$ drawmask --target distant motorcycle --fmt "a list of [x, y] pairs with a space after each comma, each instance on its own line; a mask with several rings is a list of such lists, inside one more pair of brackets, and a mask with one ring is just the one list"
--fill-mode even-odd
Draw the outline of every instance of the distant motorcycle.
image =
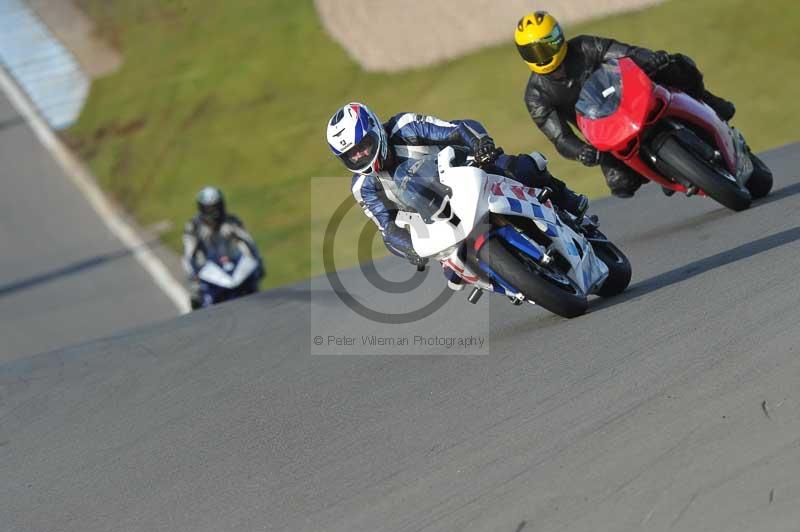
[[206, 252], [206, 261], [197, 273], [202, 301], [201, 307], [206, 307], [257, 292], [262, 269], [261, 263], [242, 242], [218, 236], [214, 239], [213, 244]]
[[441, 151], [436, 159], [408, 160], [396, 168], [392, 179], [382, 178], [385, 192], [401, 208], [394, 223], [409, 230], [414, 249], [419, 256], [438, 260], [474, 287], [468, 301], [475, 303], [485, 289], [504, 294], [516, 304], [527, 302], [537, 304], [558, 315], [570, 318], [587, 312], [587, 295], [614, 296], [628, 287], [631, 276], [630, 264], [624, 254], [597, 229], [596, 218], [581, 224], [570, 214], [560, 209], [549, 200], [549, 190], [529, 188], [502, 176], [489, 174], [474, 166], [453, 165], [457, 154], [451, 146]]
[[747, 209], [752, 200], [766, 196], [772, 188], [772, 176], [765, 164], [751, 153], [742, 134], [735, 128], [720, 119], [708, 105], [682, 92], [656, 84], [629, 57], [604, 63], [585, 83], [576, 106], [577, 125], [587, 140], [600, 151], [609, 152], [641, 175], [672, 191], [709, 196], [724, 206], [736, 211]]

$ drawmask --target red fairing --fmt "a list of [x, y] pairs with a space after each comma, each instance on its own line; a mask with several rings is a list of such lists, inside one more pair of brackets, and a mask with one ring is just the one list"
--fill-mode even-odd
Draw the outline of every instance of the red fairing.
[[623, 150], [629, 142], [640, 134], [650, 110], [654, 105], [653, 83], [647, 75], [629, 58], [622, 58], [618, 62], [622, 80], [622, 93], [619, 108], [612, 115], [597, 119], [590, 119], [579, 114], [577, 116], [577, 124], [583, 134], [590, 143], [602, 151]]
[[[702, 128], [713, 136], [729, 170], [736, 172], [736, 156], [734, 142], [730, 129], [709, 106], [684, 93], [655, 84], [647, 76], [630, 58], [622, 58], [618, 61], [622, 82], [621, 96], [618, 109], [611, 115], [597, 119], [590, 119], [578, 113], [577, 122], [581, 131], [589, 142], [600, 150], [610, 152], [638, 173], [667, 188], [685, 193], [685, 187], [662, 176], [643, 160], [639, 152], [641, 135], [649, 127], [663, 118], [672, 117], [679, 121]], [[704, 191], [699, 191], [699, 195], [705, 195]]]
[[664, 116], [672, 116], [681, 121], [695, 125], [709, 132], [714, 138], [716, 145], [723, 157], [728, 168], [732, 173], [736, 173], [736, 150], [730, 129], [707, 104], [697, 100], [686, 94], [679, 92], [674, 92], [671, 98], [670, 104]]

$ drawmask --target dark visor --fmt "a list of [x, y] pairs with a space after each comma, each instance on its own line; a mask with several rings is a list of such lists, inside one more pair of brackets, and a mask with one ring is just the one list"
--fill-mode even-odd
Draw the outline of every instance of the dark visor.
[[220, 204], [206, 205], [199, 205], [199, 210], [203, 218], [208, 220], [219, 221], [222, 217], [222, 207]]
[[517, 46], [520, 54], [526, 62], [542, 66], [550, 63], [563, 46], [564, 42], [563, 34], [559, 26], [555, 26], [549, 35], [532, 43]]
[[355, 172], [362, 170], [369, 165], [374, 159], [378, 149], [378, 139], [377, 135], [374, 131], [370, 131], [359, 143], [345, 152], [340, 157], [348, 169]]

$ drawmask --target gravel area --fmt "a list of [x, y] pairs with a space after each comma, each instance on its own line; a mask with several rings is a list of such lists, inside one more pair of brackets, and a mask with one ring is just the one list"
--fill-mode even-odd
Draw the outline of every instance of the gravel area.
[[95, 79], [110, 74], [120, 67], [122, 59], [118, 52], [95, 35], [94, 24], [85, 13], [70, 0], [26, 0], [27, 4], [37, 13], [39, 17], [49, 28], [60, 42], [71, 52], [86, 74], [91, 78]]
[[614, 13], [645, 8], [662, 2], [664, 0], [564, 0], [547, 5], [529, 0], [505, 0], [501, 2], [486, 0], [405, 0], [401, 2], [385, 0], [314, 0], [325, 30], [365, 69], [371, 71], [397, 71], [429, 65], [459, 56], [484, 47], [512, 41], [515, 24], [522, 15], [537, 9], [547, 9], [563, 23], [569, 24]]

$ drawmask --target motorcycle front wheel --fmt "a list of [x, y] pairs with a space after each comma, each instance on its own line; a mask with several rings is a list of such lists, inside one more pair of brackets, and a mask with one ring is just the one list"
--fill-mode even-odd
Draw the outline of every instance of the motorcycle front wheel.
[[664, 141], [657, 152], [657, 156], [672, 170], [678, 174], [668, 176], [680, 182], [681, 178], [688, 179], [713, 199], [724, 206], [735, 211], [741, 211], [749, 208], [752, 198], [748, 190], [733, 182], [682, 145], [675, 138], [671, 137]]
[[746, 183], [746, 186], [754, 200], [762, 198], [768, 195], [772, 188], [773, 184], [773, 174], [767, 165], [759, 158], [755, 155], [751, 153], [751, 157], [754, 167], [752, 175]]
[[573, 318], [584, 314], [588, 307], [587, 298], [576, 289], [566, 277], [554, 271], [549, 272], [534, 263], [534, 261], [517, 250], [506, 246], [500, 238], [492, 238], [483, 245], [478, 254], [479, 258], [484, 262], [506, 282], [518, 289], [525, 297], [551, 312], [566, 318]]
[[609, 297], [617, 295], [625, 290], [629, 285], [632, 275], [631, 265], [628, 259], [625, 255], [617, 246], [610, 242], [603, 242], [591, 241], [595, 255], [609, 268], [609, 275], [601, 287], [596, 293], [602, 297]]

